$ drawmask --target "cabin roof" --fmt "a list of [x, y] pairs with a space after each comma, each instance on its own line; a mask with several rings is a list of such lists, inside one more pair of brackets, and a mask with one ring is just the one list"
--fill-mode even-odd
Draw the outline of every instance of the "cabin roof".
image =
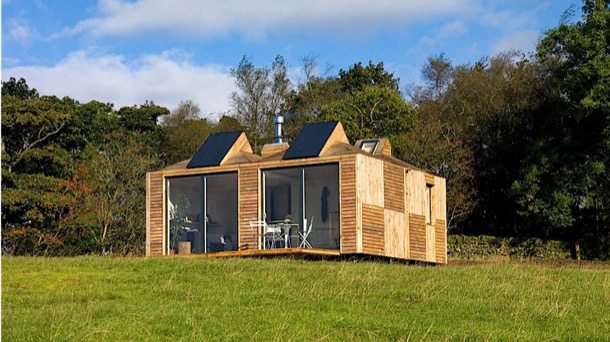
[[227, 132], [211, 134], [204, 142], [198, 150], [190, 160], [186, 166], [186, 168], [192, 168], [212, 166], [216, 166], [220, 165], [226, 155], [242, 133], [238, 131], [233, 132]]
[[[339, 142], [333, 144], [323, 156], [331, 156], [352, 155], [359, 154], [391, 162], [395, 164], [403, 166], [408, 169], [421, 171], [431, 173], [428, 171], [417, 167], [392, 156], [381, 154], [371, 154], [360, 149], [350, 144]], [[262, 157], [253, 153], [241, 152], [232, 158], [228, 160], [226, 164], [237, 164], [263, 162], [276, 161], [282, 160], [286, 151]], [[187, 159], [166, 167], [164, 170], [174, 170], [185, 169], [191, 159]]]
[[294, 140], [291, 146], [287, 149], [281, 149], [276, 153], [258, 155], [253, 152], [245, 134], [241, 132], [218, 133], [210, 135], [191, 159], [184, 160], [163, 169], [166, 170], [176, 170], [223, 165], [231, 165], [275, 161], [336, 156], [360, 154], [390, 162], [412, 170], [417, 170], [429, 173], [430, 172], [414, 166], [390, 155], [391, 147], [387, 138], [366, 140], [379, 140], [379, 146], [372, 154], [360, 148], [361, 139], [353, 145], [350, 144], [340, 123], [336, 121], [331, 122], [311, 123], [305, 125]]
[[326, 144], [331, 135], [339, 122], [333, 121], [329, 122], [311, 123], [304, 126], [300, 131], [293, 141], [291, 146], [289, 148], [283, 155], [284, 160], [316, 157], [320, 155], [320, 153]]

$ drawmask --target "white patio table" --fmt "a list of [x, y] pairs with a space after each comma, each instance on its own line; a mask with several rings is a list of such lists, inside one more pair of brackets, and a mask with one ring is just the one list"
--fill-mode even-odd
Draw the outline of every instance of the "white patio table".
[[271, 226], [276, 226], [281, 228], [283, 232], [285, 245], [284, 244], [284, 248], [288, 248], [288, 242], [290, 238], [290, 231], [292, 227], [296, 227], [297, 232], [299, 228], [299, 224], [295, 223], [288, 223], [284, 221], [275, 221], [268, 224]]

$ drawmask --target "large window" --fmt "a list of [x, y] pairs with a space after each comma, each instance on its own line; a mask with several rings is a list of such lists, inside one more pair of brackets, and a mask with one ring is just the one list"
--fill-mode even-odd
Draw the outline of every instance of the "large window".
[[339, 194], [338, 164], [326, 164], [314, 166], [263, 170], [264, 197], [263, 208], [264, 217], [268, 224], [282, 224], [285, 228], [289, 226], [284, 233], [288, 235], [287, 239], [278, 241], [276, 245], [266, 247], [306, 247], [332, 249], [338, 249], [340, 245]]
[[265, 187], [264, 200], [265, 198], [264, 217], [267, 222], [290, 222], [298, 223], [303, 222], [302, 210], [303, 208], [303, 197], [302, 184], [303, 168], [288, 168], [286, 169], [279, 169], [264, 171], [263, 174]]
[[201, 253], [232, 250], [237, 250], [237, 173], [226, 173], [213, 175], [181, 177], [169, 178], [167, 183], [168, 191], [167, 207], [168, 211], [168, 244], [170, 253]]
[[315, 166], [305, 168], [305, 216], [309, 220], [308, 224], [313, 222], [311, 234], [308, 239], [312, 246], [316, 248], [339, 249], [340, 245], [339, 214], [339, 193], [338, 164]]

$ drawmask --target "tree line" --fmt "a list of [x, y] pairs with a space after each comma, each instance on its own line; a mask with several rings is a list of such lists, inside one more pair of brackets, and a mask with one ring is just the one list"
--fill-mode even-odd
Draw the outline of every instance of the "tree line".
[[269, 66], [255, 66], [247, 56], [230, 72], [238, 89], [231, 95], [231, 110], [217, 119], [202, 118], [198, 104], [185, 100], [172, 112], [151, 102], [115, 110], [112, 105], [94, 101], [82, 104], [72, 99], [40, 95], [22, 79], [2, 83], [2, 246], [4, 254], [69, 255], [88, 253], [140, 254], [144, 251], [145, 173], [190, 158], [209, 133], [244, 129], [257, 152], [273, 138], [272, 116], [282, 113], [286, 118], [286, 136], [289, 142], [306, 122], [341, 120], [351, 141], [374, 137], [389, 137], [396, 157], [447, 178], [449, 233], [561, 239], [572, 245], [576, 256], [610, 259], [610, 1], [588, 0], [583, 3], [582, 18], [574, 19], [568, 11], [558, 26], [546, 32], [532, 55], [511, 52], [483, 58], [473, 63], [456, 65], [444, 55], [431, 56], [421, 71], [424, 84], [400, 90], [398, 77], [384, 69], [383, 63], [357, 63], [333, 76], [321, 73], [314, 57], [302, 60], [302, 80], [294, 84], [287, 76], [287, 61], [279, 55]]

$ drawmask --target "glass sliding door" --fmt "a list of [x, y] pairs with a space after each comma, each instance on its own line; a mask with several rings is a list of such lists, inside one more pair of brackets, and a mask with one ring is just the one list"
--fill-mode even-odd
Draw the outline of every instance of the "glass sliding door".
[[[313, 166], [263, 170], [263, 209], [264, 217], [268, 224], [277, 224], [284, 227], [289, 223], [289, 229], [284, 230], [289, 236], [287, 240], [289, 247], [300, 247], [309, 246], [313, 248], [338, 249], [340, 237], [339, 206], [339, 187], [338, 164], [326, 164]], [[311, 232], [306, 236], [306, 231], [311, 224]], [[286, 245], [280, 241], [280, 247]], [[308, 244], [303, 244], [305, 239]], [[268, 248], [277, 246], [265, 246]]]
[[183, 254], [187, 248], [193, 253], [204, 253], [203, 198], [204, 192], [203, 177], [199, 176], [191, 176], [189, 177], [180, 177], [168, 179], [167, 187], [168, 189], [168, 197], [167, 202], [169, 239], [168, 244], [170, 252], [178, 254], [181, 247]]
[[169, 178], [167, 182], [168, 196], [167, 200], [168, 216], [168, 248], [170, 253], [201, 253], [232, 250], [237, 250], [238, 237], [237, 232], [237, 172], [222, 174]]
[[237, 187], [237, 173], [230, 173], [228, 174], [220, 174], [205, 177], [206, 191], [205, 201], [206, 207], [206, 252], [215, 252], [222, 251], [237, 250], [238, 236], [237, 201], [238, 194]]
[[[282, 169], [269, 170], [263, 172], [264, 195], [263, 208], [264, 218], [268, 224], [287, 223], [294, 224], [294, 231], [288, 233], [289, 235], [298, 236], [297, 227], [301, 227], [303, 220], [303, 204], [302, 181], [303, 176], [301, 168], [286, 168]], [[271, 245], [266, 247], [279, 247]], [[277, 243], [282, 245], [282, 240]], [[288, 244], [292, 245], [291, 240]], [[283, 240], [284, 245], [286, 240]]]
[[338, 249], [340, 245], [339, 217], [338, 164], [331, 164], [327, 165], [305, 167], [305, 216], [308, 220], [308, 224], [312, 224], [312, 229], [308, 239], [313, 248], [332, 249]]

